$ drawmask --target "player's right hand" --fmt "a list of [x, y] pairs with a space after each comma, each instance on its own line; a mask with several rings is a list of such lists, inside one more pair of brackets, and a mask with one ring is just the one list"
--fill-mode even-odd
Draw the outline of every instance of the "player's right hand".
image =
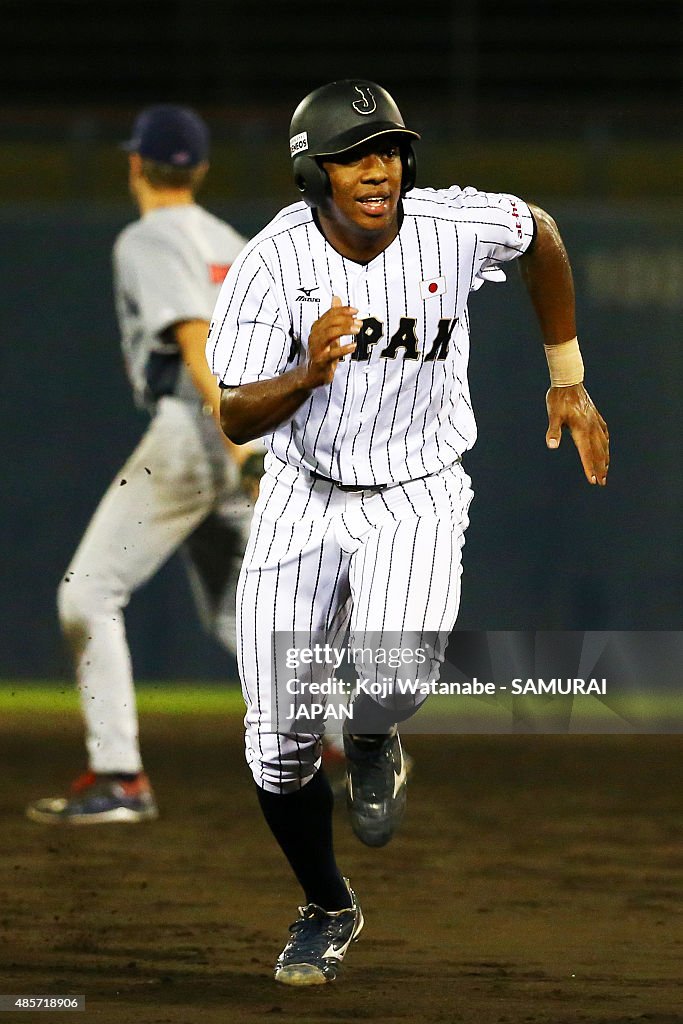
[[306, 369], [306, 385], [312, 388], [331, 383], [338, 363], [344, 356], [353, 352], [357, 346], [355, 341], [342, 345], [339, 340], [346, 336], [355, 336], [362, 328], [362, 321], [356, 318], [358, 310], [349, 306], [343, 306], [339, 296], [332, 296], [332, 306], [313, 325], [309, 336]]

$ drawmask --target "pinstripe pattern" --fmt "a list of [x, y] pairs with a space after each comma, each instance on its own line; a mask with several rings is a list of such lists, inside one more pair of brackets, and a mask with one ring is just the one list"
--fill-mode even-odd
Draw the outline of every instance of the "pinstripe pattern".
[[320, 735], [276, 730], [277, 709], [271, 704], [286, 670], [273, 655], [274, 633], [313, 639], [317, 633], [332, 638], [344, 635], [347, 625], [360, 644], [367, 634], [449, 632], [456, 619], [460, 594], [460, 556], [472, 493], [468, 476], [458, 464], [430, 477], [376, 492], [347, 493], [269, 457], [238, 587], [238, 629], [240, 637], [240, 671], [246, 703], [246, 756], [258, 785], [272, 792], [288, 792], [303, 785], [319, 766]]
[[[246, 753], [257, 784], [270, 792], [289, 792], [302, 786], [318, 770], [320, 734], [289, 731], [282, 726], [282, 681], [288, 679], [276, 638], [284, 636], [295, 648], [301, 640], [350, 636], [360, 645], [369, 637], [437, 635], [430, 672], [443, 656], [442, 641], [455, 623], [460, 597], [461, 554], [472, 491], [458, 458], [475, 442], [476, 430], [467, 381], [469, 350], [468, 295], [488, 280], [505, 279], [500, 265], [520, 255], [533, 237], [533, 222], [527, 206], [516, 198], [455, 187], [447, 190], [413, 190], [403, 203], [403, 220], [395, 241], [366, 266], [345, 259], [328, 244], [304, 203], [285, 209], [245, 249], [226, 279], [214, 315], [206, 357], [222, 385], [231, 387], [280, 375], [302, 358], [313, 323], [330, 307], [333, 294], [357, 309], [367, 331], [353, 356], [338, 363], [332, 384], [318, 389], [266, 442], [270, 452], [238, 587], [239, 664], [246, 704]], [[345, 491], [334, 484], [383, 485], [381, 490]], [[314, 681], [325, 668], [299, 668]], [[360, 665], [361, 675], [374, 669]]]
[[[466, 312], [467, 295], [488, 280], [503, 280], [501, 264], [520, 255], [533, 237], [533, 221], [526, 205], [514, 197], [455, 187], [443, 190], [414, 189], [403, 202], [403, 223], [396, 240], [367, 266], [344, 259], [324, 239], [307, 207], [300, 203], [286, 209], [247, 246], [227, 277], [215, 311], [206, 358], [223, 385], [234, 386], [279, 375], [301, 359], [313, 322], [330, 306], [333, 293], [358, 308], [361, 318], [375, 318], [384, 332], [365, 361], [347, 358], [338, 365], [333, 384], [317, 389], [290, 420], [265, 441], [280, 461], [301, 465], [342, 484], [394, 484], [442, 470], [472, 446], [477, 436], [467, 381], [469, 342]], [[400, 329], [411, 333], [413, 320], [419, 358], [411, 358], [404, 347], [393, 347], [394, 358], [380, 355]], [[447, 355], [427, 360], [442, 320], [450, 329]], [[445, 279], [445, 289], [424, 298], [425, 282]]]

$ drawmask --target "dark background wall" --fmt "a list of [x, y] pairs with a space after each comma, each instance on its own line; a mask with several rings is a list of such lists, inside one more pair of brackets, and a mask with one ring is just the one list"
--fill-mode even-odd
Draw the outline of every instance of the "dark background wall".
[[[425, 133], [418, 153], [422, 184], [470, 183], [534, 198], [555, 213], [573, 259], [588, 386], [610, 423], [615, 448], [610, 484], [605, 491], [587, 487], [568, 438], [557, 453], [546, 452], [544, 402], [547, 374], [536, 327], [514, 267], [506, 285], [488, 285], [472, 299], [473, 348], [471, 378], [481, 436], [467, 463], [476, 492], [464, 563], [461, 628], [679, 629], [683, 592], [683, 483], [679, 392], [683, 366], [680, 337], [683, 295], [681, 87], [683, 4], [676, 2], [563, 2], [426, 2], [400, 19], [389, 5], [275, 2], [257, 7], [227, 3], [37, 2], [0, 1], [3, 106], [0, 110], [0, 265], [3, 473], [0, 675], [47, 676], [67, 673], [54, 614], [55, 586], [106, 484], [144, 429], [145, 418], [134, 411], [122, 370], [111, 295], [109, 254], [116, 232], [136, 214], [125, 201], [125, 163], [115, 147], [140, 104], [167, 99], [194, 103], [208, 119], [215, 136], [214, 168], [203, 201], [249, 234], [292, 198], [285, 141], [290, 110], [307, 90], [334, 76], [364, 74], [393, 88], [407, 118]], [[231, 670], [223, 654], [200, 635], [181, 568], [173, 562], [131, 602], [128, 618], [136, 670], [140, 677], [218, 677]]]
[[312, 86], [336, 77], [367, 76], [386, 83], [403, 95], [447, 102], [451, 115], [460, 120], [503, 106], [508, 113], [521, 105], [534, 112], [532, 122], [546, 128], [549, 109], [563, 115], [556, 129], [561, 132], [576, 117], [609, 115], [624, 127], [639, 127], [643, 114], [651, 129], [662, 125], [680, 97], [681, 3], [677, 0], [508, 0], [424, 0], [406, 9], [395, 3], [317, 0], [269, 0], [260, 4], [220, 0], [112, 0], [98, 5], [86, 0], [1, 0], [0, 83], [6, 102], [23, 106], [66, 103], [76, 107], [134, 105], [155, 99], [161, 92], [202, 104], [287, 111]]

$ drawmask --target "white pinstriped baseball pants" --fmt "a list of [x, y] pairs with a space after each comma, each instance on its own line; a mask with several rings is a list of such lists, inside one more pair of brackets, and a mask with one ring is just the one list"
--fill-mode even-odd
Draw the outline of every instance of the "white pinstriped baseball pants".
[[268, 455], [237, 590], [238, 659], [245, 703], [246, 757], [258, 786], [272, 793], [291, 792], [306, 783], [320, 766], [321, 745], [319, 733], [279, 732], [273, 725], [273, 633], [316, 633], [338, 639], [349, 627], [352, 633], [417, 631], [449, 632], [455, 623], [460, 599], [461, 555], [472, 492], [469, 478], [459, 463], [431, 476], [376, 491], [348, 492]]

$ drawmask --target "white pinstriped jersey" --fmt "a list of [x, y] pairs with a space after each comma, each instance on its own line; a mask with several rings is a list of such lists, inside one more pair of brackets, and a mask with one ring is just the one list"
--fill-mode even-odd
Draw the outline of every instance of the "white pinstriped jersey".
[[113, 249], [114, 291], [125, 364], [138, 406], [153, 406], [162, 394], [172, 394], [197, 406], [201, 399], [180, 357], [178, 345], [167, 329], [178, 322], [189, 320], [209, 320], [227, 270], [247, 241], [231, 227], [197, 204], [181, 204], [152, 210], [122, 230]]
[[301, 362], [313, 322], [330, 307], [333, 294], [358, 310], [363, 323], [355, 352], [338, 364], [332, 384], [317, 388], [291, 419], [264, 440], [279, 461], [306, 468], [339, 483], [350, 485], [392, 484], [427, 476], [453, 463], [477, 438], [467, 379], [469, 348], [468, 295], [487, 279], [504, 280], [500, 264], [522, 255], [533, 238], [533, 220], [526, 204], [516, 197], [454, 187], [445, 190], [413, 189], [403, 201], [403, 218], [397, 238], [366, 266], [341, 257], [326, 240], [314, 221], [312, 210], [301, 202], [285, 209], [245, 248], [227, 276], [215, 308], [207, 348], [207, 360], [222, 386], [232, 387], [280, 375]]

